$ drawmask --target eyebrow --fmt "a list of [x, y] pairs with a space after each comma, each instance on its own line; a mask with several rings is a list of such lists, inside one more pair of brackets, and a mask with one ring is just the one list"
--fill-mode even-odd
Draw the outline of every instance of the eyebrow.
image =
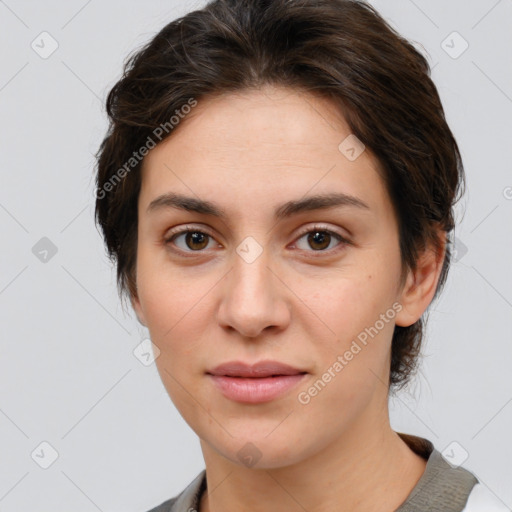
[[[369, 205], [355, 196], [343, 193], [331, 193], [329, 194], [320, 194], [297, 200], [288, 201], [278, 206], [274, 211], [274, 216], [276, 220], [281, 220], [302, 212], [325, 209], [336, 207], [353, 207], [370, 210]], [[159, 196], [150, 202], [145, 212], [150, 213], [163, 209], [174, 208], [209, 215], [223, 219], [227, 218], [226, 212], [220, 207], [212, 202], [191, 197], [175, 193], [170, 192]]]

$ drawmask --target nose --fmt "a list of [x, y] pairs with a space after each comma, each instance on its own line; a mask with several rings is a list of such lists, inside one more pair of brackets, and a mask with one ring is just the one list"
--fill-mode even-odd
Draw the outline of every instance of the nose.
[[287, 298], [291, 293], [283, 282], [284, 280], [276, 269], [278, 265], [273, 265], [271, 255], [265, 249], [253, 262], [237, 253], [233, 253], [233, 266], [226, 276], [220, 289], [222, 294], [217, 315], [219, 324], [226, 329], [233, 329], [245, 338], [256, 338], [265, 330], [284, 330], [290, 321], [290, 305]]

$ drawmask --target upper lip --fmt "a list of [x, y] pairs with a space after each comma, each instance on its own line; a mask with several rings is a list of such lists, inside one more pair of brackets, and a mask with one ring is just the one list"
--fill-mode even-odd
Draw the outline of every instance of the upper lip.
[[298, 369], [286, 364], [277, 361], [265, 360], [251, 365], [241, 361], [232, 361], [224, 363], [207, 372], [208, 374], [235, 377], [263, 377], [283, 375], [293, 375], [307, 373], [306, 371]]

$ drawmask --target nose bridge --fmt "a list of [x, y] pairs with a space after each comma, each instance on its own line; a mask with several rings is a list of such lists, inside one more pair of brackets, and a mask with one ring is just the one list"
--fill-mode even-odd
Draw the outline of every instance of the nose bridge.
[[232, 254], [232, 267], [225, 285], [219, 311], [219, 321], [225, 326], [229, 326], [235, 329], [245, 336], [253, 337], [258, 335], [262, 330], [269, 326], [282, 326], [288, 316], [279, 285], [279, 281], [274, 275], [272, 270], [271, 251], [266, 248], [253, 237], [245, 237]]
[[270, 250], [252, 236], [248, 236], [237, 246], [233, 258], [233, 267], [230, 286], [230, 293], [240, 304], [246, 302], [254, 305], [256, 300], [271, 300], [273, 292], [272, 274], [268, 267], [271, 265]]

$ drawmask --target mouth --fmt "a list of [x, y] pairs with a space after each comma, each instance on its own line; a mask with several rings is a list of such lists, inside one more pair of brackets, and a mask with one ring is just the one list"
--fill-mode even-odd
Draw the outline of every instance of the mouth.
[[241, 361], [233, 361], [221, 364], [213, 369], [206, 372], [207, 374], [219, 376], [246, 378], [261, 378], [287, 376], [298, 375], [307, 373], [307, 371], [277, 361], [265, 360], [252, 365]]
[[226, 398], [240, 403], [255, 404], [271, 401], [283, 395], [297, 385], [309, 372], [275, 361], [264, 361], [251, 365], [236, 361], [220, 365], [213, 369], [206, 372], [216, 386]]

